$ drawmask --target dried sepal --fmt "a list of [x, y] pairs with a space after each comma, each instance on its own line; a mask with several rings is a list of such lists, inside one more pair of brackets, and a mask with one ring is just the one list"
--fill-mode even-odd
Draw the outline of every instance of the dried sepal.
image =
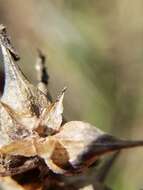
[[12, 110], [5, 104], [1, 102], [0, 103], [0, 135], [0, 147], [1, 147], [8, 144], [13, 141], [17, 139], [21, 139], [30, 135], [29, 130], [24, 126], [17, 121], [16, 116]]
[[[53, 131], [58, 130], [61, 124], [62, 120], [62, 115], [61, 117], [62, 111], [63, 109], [61, 100], [63, 99], [63, 93], [61, 97], [61, 98], [57, 100], [55, 104], [51, 104], [46, 95], [39, 90], [39, 89], [35, 87], [29, 82], [20, 69], [17, 64], [14, 63], [7, 47], [1, 42], [1, 47], [3, 55], [5, 67], [5, 86], [3, 96], [1, 97], [1, 101], [8, 105], [11, 109], [15, 112], [16, 118], [20, 124], [25, 126], [26, 129], [29, 129], [30, 134], [32, 130], [37, 131], [35, 130], [36, 128], [40, 135], [42, 135], [39, 131], [39, 129], [43, 128], [45, 133], [44, 135], [48, 135], [50, 130]], [[42, 125], [40, 122], [38, 127], [37, 124], [41, 119], [42, 117]], [[46, 112], [46, 117], [45, 115]]]
[[50, 104], [52, 105], [44, 109], [42, 114], [40, 116], [39, 120], [37, 124], [38, 127], [35, 129], [41, 137], [42, 136], [47, 136], [55, 133], [58, 132], [61, 126], [63, 118], [62, 113], [63, 115], [63, 102], [64, 96], [66, 89], [66, 87], [65, 87], [60, 94], [55, 102], [56, 103]]
[[[67, 123], [61, 128], [60, 132], [55, 135], [54, 138], [56, 138], [60, 144], [63, 149], [67, 151], [69, 159], [70, 164], [74, 170], [70, 172], [81, 172], [85, 170], [97, 160], [102, 157], [102, 155], [112, 152], [114, 152], [122, 149], [134, 147], [139, 146], [143, 146], [143, 141], [135, 141], [121, 140], [114, 137], [102, 131], [88, 123], [83, 122], [79, 121], [72, 121]], [[58, 150], [56, 152], [58, 155]], [[57, 157], [58, 158], [61, 156]]]
[[40, 91], [30, 83], [21, 71], [17, 64], [13, 61], [11, 56], [7, 48], [2, 44], [1, 43], [1, 47], [4, 61], [5, 69], [5, 81], [4, 92], [2, 96], [1, 101], [2, 101], [10, 106], [17, 114], [22, 115], [26, 117], [30, 117], [34, 115], [38, 116], [46, 106], [49, 106], [49, 102], [46, 96]]
[[[5, 72], [5, 83], [4, 90], [3, 94], [1, 98], [1, 102], [2, 102], [9, 107], [16, 116], [16, 120], [27, 129], [29, 129], [30, 134], [32, 131], [36, 126], [37, 120], [40, 116], [44, 109], [50, 106], [50, 102], [46, 96], [46, 95], [42, 93], [39, 89], [33, 86], [27, 79], [22, 72], [18, 65], [13, 61], [12, 56], [12, 51], [6, 42], [7, 40], [6, 36], [4, 31], [7, 30], [1, 26], [0, 35], [0, 44], [2, 52], [4, 64]], [[10, 45], [10, 41], [8, 41], [9, 43]], [[13, 53], [14, 55], [14, 51], [13, 49]], [[4, 117], [2, 117], [3, 121]], [[16, 129], [16, 126], [12, 126], [15, 127]]]

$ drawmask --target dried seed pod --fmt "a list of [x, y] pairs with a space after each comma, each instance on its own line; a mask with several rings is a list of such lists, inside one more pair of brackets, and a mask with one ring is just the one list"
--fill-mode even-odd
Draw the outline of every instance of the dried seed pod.
[[[127, 148], [143, 146], [143, 141], [135, 141], [121, 140], [114, 137], [85, 122], [75, 121], [68, 122], [62, 126], [63, 101], [65, 89], [62, 92], [56, 102], [52, 104], [44, 93], [29, 82], [12, 58], [13, 54], [15, 55], [14, 50], [5, 42], [5, 32], [2, 27], [0, 34], [0, 44], [4, 60], [5, 68], [5, 85], [4, 92], [0, 100], [0, 171], [0, 175], [14, 175], [17, 173], [21, 173], [36, 167], [41, 167], [42, 163], [38, 160], [42, 160], [46, 169], [50, 170], [54, 173], [65, 175], [70, 174], [74, 174], [82, 172], [99, 159], [105, 154]], [[9, 39], [8, 44], [10, 44]]]

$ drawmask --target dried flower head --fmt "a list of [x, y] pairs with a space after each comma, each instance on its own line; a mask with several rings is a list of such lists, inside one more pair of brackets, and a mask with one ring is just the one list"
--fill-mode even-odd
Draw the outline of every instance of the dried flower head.
[[63, 125], [62, 126], [63, 102], [65, 87], [54, 103], [48, 97], [48, 91], [46, 86], [48, 83], [48, 75], [47, 75], [43, 65], [37, 65], [37, 70], [42, 73], [39, 76], [39, 83], [37, 87], [30, 83], [14, 60], [17, 60], [19, 57], [13, 48], [7, 35], [5, 26], [0, 25], [0, 45], [2, 52], [5, 71], [5, 85], [3, 94], [0, 100], [0, 175], [14, 175], [31, 169], [35, 167], [41, 167], [43, 163], [46, 167], [54, 173], [61, 174], [75, 174], [84, 171], [104, 154], [117, 151], [121, 149], [139, 146], [143, 146], [143, 141], [130, 141], [118, 139], [102, 131], [88, 123], [80, 121], [74, 121], [68, 122]]

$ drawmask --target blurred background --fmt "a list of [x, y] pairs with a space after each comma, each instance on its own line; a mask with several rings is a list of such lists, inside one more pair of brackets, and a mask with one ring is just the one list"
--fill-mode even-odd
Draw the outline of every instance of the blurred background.
[[[81, 120], [89, 122], [97, 126], [101, 129], [111, 133], [119, 137], [131, 139], [143, 139], [143, 0], [75, 0], [17, 0], [0, 0], [0, 22], [7, 26], [13, 42], [21, 57], [20, 66], [31, 81], [36, 85], [35, 64], [37, 53], [36, 49], [39, 48], [44, 52], [47, 57], [47, 65], [50, 78], [50, 84], [49, 89], [54, 99], [64, 86], [68, 87], [64, 103], [64, 115], [69, 120]], [[120, 157], [114, 166], [108, 178], [107, 182], [114, 190], [138, 190], [143, 188], [143, 148], [133, 150], [123, 151]]]

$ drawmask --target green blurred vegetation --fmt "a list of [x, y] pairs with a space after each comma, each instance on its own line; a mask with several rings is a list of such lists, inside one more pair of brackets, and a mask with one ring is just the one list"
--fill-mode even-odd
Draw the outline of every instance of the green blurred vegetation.
[[[36, 51], [37, 47], [41, 49], [46, 54], [48, 59], [47, 64], [50, 76], [50, 90], [54, 98], [64, 85], [69, 88], [65, 98], [65, 117], [71, 120], [82, 120], [87, 121], [96, 125], [100, 128], [118, 136], [133, 139], [143, 139], [143, 51], [143, 1], [139, 0], [81, 0], [33, 0], [29, 1], [15, 0], [0, 0], [0, 22], [8, 26], [12, 39], [20, 54], [22, 59], [20, 65], [28, 76], [30, 80], [36, 84], [36, 79], [34, 65], [37, 56]], [[137, 150], [131, 150], [123, 153], [109, 176], [108, 182], [113, 189], [126, 190], [140, 189], [143, 185], [142, 179], [143, 175], [143, 165], [142, 167], [143, 156], [142, 149]]]

